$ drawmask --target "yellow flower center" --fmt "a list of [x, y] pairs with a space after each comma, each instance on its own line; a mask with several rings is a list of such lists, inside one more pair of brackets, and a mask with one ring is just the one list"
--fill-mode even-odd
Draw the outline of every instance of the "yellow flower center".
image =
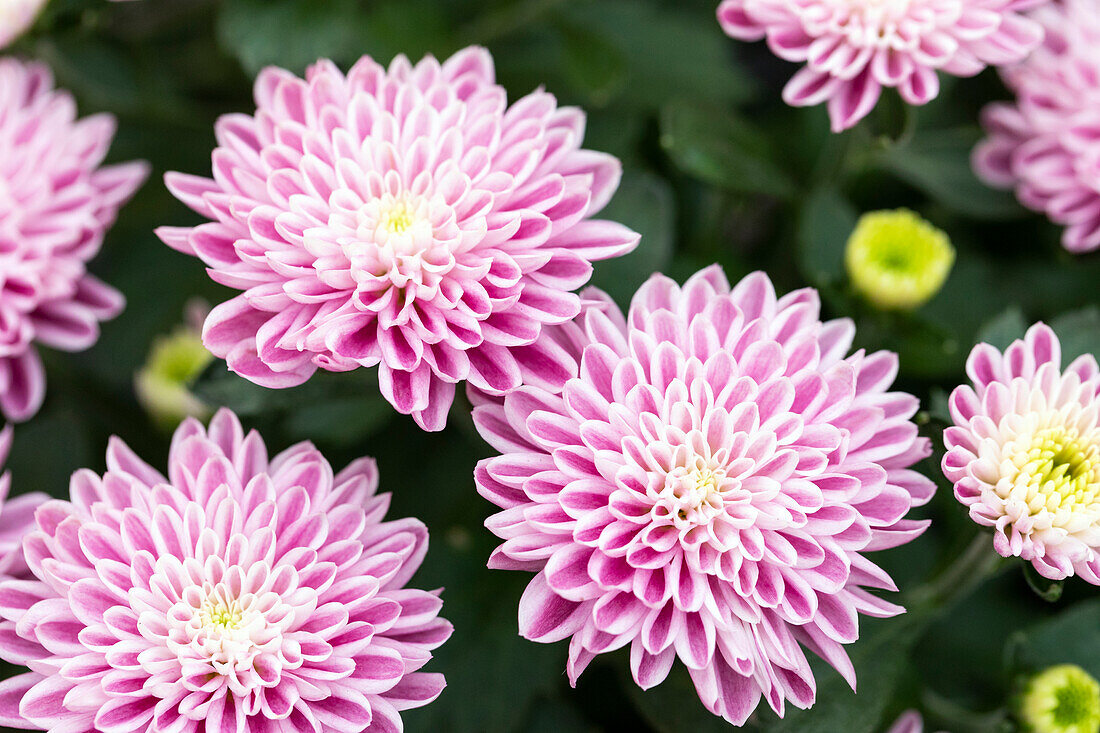
[[379, 219], [379, 228], [385, 230], [391, 234], [405, 234], [411, 229], [416, 221], [416, 212], [410, 205], [407, 199], [396, 199], [381, 211]]
[[715, 471], [708, 467], [697, 467], [676, 483], [673, 489], [673, 494], [681, 503], [681, 507], [678, 513], [680, 519], [688, 519], [690, 515], [695, 515], [701, 511], [719, 509], [723, 503], [719, 490], [722, 477]]
[[1100, 443], [1095, 440], [1095, 436], [1082, 436], [1075, 427], [1051, 427], [1036, 432], [1032, 437], [1030, 444], [1010, 458], [1017, 469], [1014, 484], [1028, 487], [1026, 501], [1033, 513], [1045, 509], [1052, 512], [1063, 510], [1072, 512], [1092, 506], [1100, 501]]
[[203, 626], [212, 631], [223, 632], [229, 630], [240, 630], [243, 620], [243, 611], [238, 601], [228, 602], [211, 598], [200, 611], [200, 618]]

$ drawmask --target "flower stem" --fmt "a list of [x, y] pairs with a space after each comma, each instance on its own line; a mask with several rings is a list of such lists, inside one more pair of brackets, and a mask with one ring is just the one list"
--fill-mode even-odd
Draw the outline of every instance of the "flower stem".
[[909, 600], [910, 608], [931, 611], [942, 610], [968, 594], [988, 579], [1010, 565], [993, 550], [990, 539], [986, 533], [978, 533], [970, 543], [940, 574], [925, 585], [915, 590]]

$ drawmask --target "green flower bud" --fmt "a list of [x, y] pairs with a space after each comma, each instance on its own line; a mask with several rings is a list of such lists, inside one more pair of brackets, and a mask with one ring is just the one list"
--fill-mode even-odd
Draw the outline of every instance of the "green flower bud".
[[1033, 677], [1029, 682], [1020, 701], [1019, 716], [1026, 730], [1036, 733], [1100, 733], [1100, 683], [1079, 666], [1066, 664], [1051, 667]]
[[190, 416], [205, 419], [211, 412], [208, 406], [190, 392], [190, 388], [196, 378], [214, 358], [202, 343], [200, 334], [196, 330], [182, 326], [172, 334], [155, 340], [146, 364], [135, 376], [135, 389], [139, 401], [158, 424], [167, 428], [172, 428], [185, 418]]
[[861, 217], [847, 244], [845, 259], [847, 271], [855, 289], [877, 307], [883, 309], [914, 309], [931, 299], [942, 287], [954, 263], [955, 252], [947, 235], [910, 210], [899, 210], [870, 212]]

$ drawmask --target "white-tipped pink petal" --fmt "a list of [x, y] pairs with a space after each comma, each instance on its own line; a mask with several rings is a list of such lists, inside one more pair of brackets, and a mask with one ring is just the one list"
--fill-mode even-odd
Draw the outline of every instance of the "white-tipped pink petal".
[[[212, 222], [191, 228], [161, 227], [157, 233], [169, 247], [202, 259], [214, 280], [243, 292], [212, 311], [204, 333], [204, 343], [239, 375], [270, 388], [299, 385], [317, 368], [340, 371], [377, 365], [384, 398], [426, 430], [443, 429], [457, 383], [468, 379], [477, 387], [500, 395], [526, 383], [546, 385], [564, 380], [562, 360], [533, 346], [544, 327], [569, 321], [581, 308], [576, 290], [589, 280], [593, 261], [621, 256], [637, 246], [639, 235], [618, 224], [592, 218], [617, 190], [622, 168], [614, 157], [582, 148], [585, 115], [576, 108], [559, 108], [553, 97], [540, 89], [509, 106], [487, 50], [472, 46], [441, 63], [429, 56], [414, 67], [402, 56], [385, 69], [366, 56], [345, 75], [327, 60], [311, 67], [304, 80], [277, 68], [263, 71], [255, 84], [256, 116], [228, 115], [217, 123], [212, 179], [172, 172], [164, 179], [174, 196]], [[318, 134], [334, 144], [322, 152], [315, 144]]]
[[[359, 459], [337, 475], [313, 446], [300, 443], [269, 460], [258, 434], [245, 435], [235, 415], [221, 410], [206, 429], [192, 419], [180, 426], [173, 440], [167, 480], [116, 439], [109, 448], [106, 475], [78, 471], [71, 484], [72, 502], [49, 501], [32, 518], [24, 496], [9, 503], [28, 524], [23, 542], [31, 570], [18, 578], [1, 580], [0, 659], [39, 670], [0, 684], [0, 724], [56, 731], [136, 732], [217, 730], [224, 733], [290, 729], [329, 733], [401, 729], [400, 711], [429, 704], [445, 686], [441, 675], [418, 671], [451, 633], [451, 625], [438, 616], [442, 604], [436, 593], [404, 587], [419, 566], [427, 547], [427, 529], [415, 519], [383, 522], [388, 497], [376, 496], [377, 470], [372, 459]], [[0, 516], [0, 548], [9, 546], [6, 513]], [[0, 432], [0, 453], [9, 437]]]
[[[657, 274], [636, 293], [626, 317], [599, 291], [586, 290], [582, 311], [573, 321], [545, 329], [540, 339], [569, 356], [569, 377], [550, 388], [530, 385], [500, 398], [471, 388], [475, 425], [500, 455], [481, 461], [474, 475], [480, 494], [503, 510], [485, 522], [502, 541], [489, 567], [536, 572], [519, 604], [519, 633], [537, 642], [571, 639], [567, 672], [572, 683], [596, 655], [630, 644], [631, 674], [643, 689], [661, 683], [677, 658], [688, 668], [704, 706], [735, 724], [744, 724], [763, 696], [781, 715], [785, 701], [802, 708], [814, 702], [814, 684], [800, 641], [854, 682], [854, 671], [842, 647], [858, 637], [857, 614], [894, 615], [902, 609], [863, 592], [862, 587], [893, 589], [892, 580], [861, 553], [906, 543], [918, 537], [928, 523], [904, 518], [910, 508], [928, 502], [935, 485], [907, 468], [930, 451], [908, 418], [917, 411], [914, 397], [889, 391], [898, 367], [893, 354], [847, 355], [853, 334], [850, 322], [819, 323], [817, 294], [805, 289], [779, 298], [766, 274], [754, 272], [732, 287], [717, 265], [695, 274], [683, 287]], [[1038, 337], [1035, 351], [1049, 351], [1049, 344]]]
[[1026, 9], [1014, 0], [983, 0], [975, 6], [968, 0], [723, 0], [718, 9], [718, 20], [727, 35], [744, 42], [766, 39], [770, 49], [779, 57], [803, 65], [784, 88], [783, 99], [792, 106], [811, 106], [826, 103], [834, 133], [853, 127], [874, 108], [883, 87], [897, 88], [905, 102], [921, 106], [937, 96], [940, 87], [937, 71], [970, 77], [988, 66], [1008, 65], [1023, 59], [1042, 39], [1042, 27], [1020, 12]]
[[[0, 148], [8, 152], [0, 170], [0, 284], [0, 414], [9, 421], [27, 420], [39, 410], [45, 395], [45, 375], [36, 350], [39, 345], [67, 351], [86, 350], [99, 339], [99, 322], [117, 316], [125, 304], [122, 295], [86, 272], [88, 263], [96, 254], [117, 213], [148, 175], [148, 166], [140, 162], [99, 168], [114, 133], [114, 119], [103, 114], [76, 121], [72, 95], [56, 88], [46, 66], [5, 58], [0, 59], [0, 106], [6, 111], [0, 120]], [[33, 3], [17, 2], [0, 4], [0, 48], [16, 31]]]
[[1054, 223], [1064, 226], [1062, 245], [1072, 253], [1084, 253], [1100, 249], [1100, 116], [1096, 113], [1100, 90], [1091, 80], [1100, 72], [1100, 61], [1094, 51], [1100, 41], [1100, 15], [1093, 0], [1068, 0], [1043, 4], [1028, 15], [1027, 25], [1004, 24], [1000, 50], [1007, 53], [1034, 37], [1043, 39], [1037, 50], [1020, 63], [1002, 69], [1002, 77], [1017, 99], [1011, 103], [994, 103], [983, 109], [982, 122], [988, 136], [975, 148], [972, 158], [975, 171], [990, 185], [1014, 190], [1023, 205], [1046, 214]]
[[954, 426], [943, 432], [946, 451], [941, 465], [945, 476], [954, 484], [954, 494], [977, 523], [994, 528], [993, 547], [1003, 556], [1017, 556], [1031, 563], [1044, 578], [1061, 579], [1077, 574], [1089, 582], [1098, 583], [1094, 569], [1100, 562], [1100, 378], [1091, 354], [1080, 358], [1063, 370], [1060, 342], [1051, 328], [1039, 322], [1002, 353], [988, 344], [975, 345], [967, 364], [972, 384], [956, 387], [949, 401]]

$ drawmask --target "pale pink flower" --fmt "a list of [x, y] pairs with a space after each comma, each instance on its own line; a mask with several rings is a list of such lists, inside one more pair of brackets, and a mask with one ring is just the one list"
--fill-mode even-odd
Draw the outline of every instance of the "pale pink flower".
[[441, 64], [429, 56], [414, 66], [401, 55], [386, 70], [366, 56], [345, 76], [328, 60], [311, 67], [304, 80], [276, 68], [263, 71], [256, 83], [257, 114], [225, 116], [218, 122], [213, 180], [172, 173], [166, 182], [179, 199], [215, 222], [192, 228], [162, 228], [158, 233], [170, 246], [203, 259], [215, 280], [244, 292], [213, 310], [205, 325], [204, 343], [235, 372], [266, 387], [286, 387], [302, 383], [319, 367], [333, 371], [378, 366], [379, 385], [388, 402], [429, 430], [442, 429], [457, 383], [464, 380], [487, 393], [503, 394], [561, 368], [534, 344], [543, 326], [568, 321], [580, 311], [576, 290], [590, 278], [592, 261], [622, 255], [637, 245], [638, 236], [619, 224], [589, 219], [606, 204], [620, 181], [620, 164], [614, 157], [580, 148], [586, 119], [578, 108], [559, 108], [554, 97], [540, 89], [509, 106], [486, 49], [468, 48]]
[[451, 632], [450, 624], [439, 618], [439, 594], [404, 588], [427, 550], [427, 529], [416, 519], [383, 522], [390, 496], [376, 494], [377, 472], [373, 459], [358, 459], [337, 475], [313, 445], [301, 443], [270, 459], [257, 433], [244, 434], [234, 414], [222, 410], [206, 430], [191, 418], [175, 432], [166, 478], [114, 439], [107, 450], [107, 474], [78, 471], [71, 482], [71, 501], [49, 501], [36, 512], [37, 529], [26, 536], [22, 548], [35, 579], [0, 583], [0, 658], [32, 670], [0, 683], [0, 724], [68, 733], [240, 733], [279, 732], [324, 733], [396, 732], [402, 729], [399, 711], [428, 704], [444, 687], [442, 675], [418, 671]]
[[100, 167], [114, 134], [115, 122], [110, 115], [97, 115], [77, 121], [75, 102], [69, 93], [54, 89], [51, 73], [45, 66], [3, 57], [0, 61], [0, 412], [9, 420], [25, 420], [37, 412], [45, 395], [45, 375], [36, 344], [72, 352], [89, 348], [99, 338], [98, 322], [118, 315], [124, 305], [123, 296], [87, 272], [87, 262], [95, 256], [119, 209], [145, 179], [148, 171], [144, 162]]
[[947, 451], [942, 463], [944, 475], [954, 483], [954, 493], [977, 523], [994, 528], [994, 547], [1003, 557], [1017, 556], [1032, 563], [1042, 576], [1059, 580], [1076, 574], [1092, 584], [1100, 584], [1100, 373], [1095, 356], [1082, 355], [1062, 370], [1061, 346], [1055, 332], [1040, 322], [1029, 329], [1025, 339], [1014, 342], [1003, 354], [988, 344], [977, 344], [968, 358], [967, 372], [973, 384], [956, 387], [949, 400], [954, 425], [943, 433]]
[[1062, 239], [1065, 249], [1077, 253], [1100, 249], [1100, 3], [1095, 0], [1064, 0], [1038, 9], [1031, 15], [1045, 30], [1045, 42], [1026, 61], [1002, 70], [1002, 77], [1016, 96], [1015, 103], [993, 103], [984, 110], [981, 118], [989, 136], [975, 149], [973, 160], [977, 173], [993, 186], [1015, 189], [1019, 200], [1029, 208], [1046, 213], [1051, 220], [1066, 227]]
[[519, 631], [530, 640], [549, 642], [570, 638], [568, 672], [572, 682], [597, 654], [629, 645], [633, 678], [644, 689], [663, 681], [677, 656], [686, 665], [705, 706], [737, 725], [745, 721], [763, 697], [781, 715], [786, 701], [803, 708], [813, 704], [816, 684], [802, 645], [826, 659], [854, 686], [855, 673], [843, 646], [859, 637], [857, 615], [891, 616], [904, 611], [865, 589], [896, 590], [892, 580], [863, 554], [909, 542], [923, 531], [927, 522], [902, 519], [912, 507], [930, 499], [935, 485], [908, 467], [931, 452], [911, 420], [919, 405], [912, 395], [888, 391], [897, 371], [897, 357], [887, 352], [848, 355], [855, 329], [849, 320], [820, 321], [817, 291], [805, 288], [778, 299], [766, 275], [753, 273], [732, 289], [716, 265], [693, 276], [682, 289], [666, 277], [656, 275], [636, 293], [627, 318], [608, 300], [598, 298], [557, 342], [564, 349], [576, 342], [581, 366], [559, 395], [528, 385], [501, 399], [480, 399], [473, 416], [483, 437], [503, 455], [482, 461], [474, 474], [480, 494], [503, 509], [485, 523], [504, 543], [493, 553], [489, 567], [536, 572], [519, 604]]
[[48, 0], [0, 0], [0, 48], [5, 48], [30, 28], [34, 23], [45, 4]]
[[722, 0], [717, 18], [728, 35], [747, 42], [766, 39], [769, 47], [780, 58], [805, 65], [793, 77], [783, 91], [783, 99], [792, 106], [813, 106], [826, 102], [834, 133], [854, 126], [874, 108], [884, 87], [896, 88], [905, 102], [921, 106], [937, 96], [940, 86], [937, 71], [959, 76], [973, 76], [988, 66], [998, 66], [1019, 61], [1040, 43], [1043, 34], [1039, 25], [1019, 12], [1041, 0]]
[[[22, 537], [34, 527], [34, 512], [48, 497], [41, 493], [24, 494], [11, 499], [7, 498], [11, 488], [11, 476], [5, 472], [0, 477], [0, 578], [9, 577], [28, 577], [29, 571], [23, 558], [22, 547]], [[12, 428], [6, 425], [0, 432], [0, 468], [8, 457], [12, 441]]]
[[886, 733], [924, 733], [925, 729], [923, 720], [919, 712], [912, 710], [908, 710], [902, 714]]

